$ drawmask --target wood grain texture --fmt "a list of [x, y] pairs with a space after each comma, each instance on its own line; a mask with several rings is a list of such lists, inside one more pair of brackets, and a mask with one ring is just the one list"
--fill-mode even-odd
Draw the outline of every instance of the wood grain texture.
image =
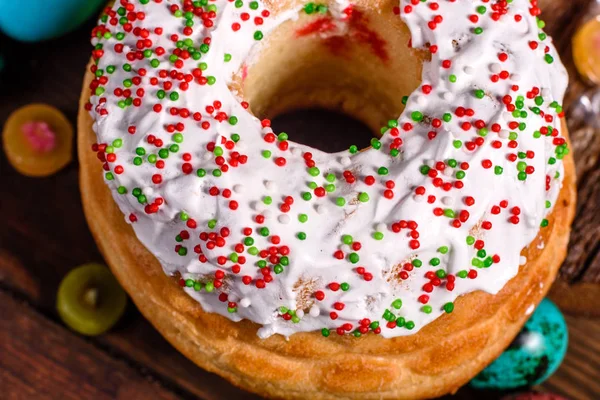
[[0, 385], [3, 399], [22, 399], [29, 396], [48, 398], [77, 399], [116, 399], [149, 398], [165, 400], [173, 400], [180, 397], [158, 384], [146, 378], [123, 362], [116, 360], [76, 335], [65, 331], [63, 327], [57, 325], [41, 316], [24, 304], [20, 303], [5, 293], [0, 292], [0, 355]]
[[[34, 324], [45, 321], [54, 335], [63, 336], [68, 343], [75, 340], [92, 346], [103, 360], [122, 362], [140, 376], [148, 376], [177, 391], [183, 398], [224, 399], [252, 399], [257, 398], [233, 387], [217, 376], [201, 370], [173, 349], [141, 316], [131, 304], [124, 318], [110, 333], [97, 338], [82, 340], [59, 324], [54, 310], [55, 292], [61, 278], [73, 267], [85, 262], [102, 260], [83, 218], [77, 184], [78, 166], [77, 161], [53, 177], [39, 180], [19, 176], [8, 164], [0, 150], [0, 177], [3, 183], [0, 199], [0, 291], [16, 293], [35, 307], [34, 312], [28, 305], [17, 302], [11, 303], [18, 314], [22, 314]], [[9, 62], [6, 70], [0, 74], [0, 129], [10, 112], [22, 105], [33, 102], [45, 102], [57, 106], [74, 123], [81, 82], [91, 49], [88, 38], [93, 22], [89, 22], [84, 27], [60, 40], [35, 45], [15, 43], [0, 35], [0, 51]], [[600, 132], [572, 124], [570, 128], [577, 167], [580, 200], [568, 257], [561, 271], [563, 279], [553, 289], [553, 298], [562, 308], [580, 313], [585, 309], [600, 310], [600, 294], [598, 272], [600, 268]], [[559, 371], [541, 387], [579, 400], [598, 399], [600, 395], [597, 378], [600, 374], [600, 347], [596, 338], [600, 337], [600, 321], [566, 316], [571, 333], [568, 356]], [[567, 109], [574, 99], [588, 88], [575, 74], [570, 48], [570, 37], [579, 21], [586, 16], [586, 6], [593, 0], [540, 0], [548, 33], [552, 35], [571, 77], [565, 105]], [[482, 393], [464, 387], [451, 399], [497, 399], [504, 393]], [[32, 393], [41, 398], [63, 398], [60, 392], [52, 393], [49, 387], [34, 386], [31, 390], [21, 384], [20, 398]], [[62, 375], [64, 370], [81, 368], [80, 364], [72, 366], [73, 358], [61, 359], [53, 373]], [[94, 380], [76, 373], [71, 379], [79, 385], [87, 385]], [[4, 390], [18, 384], [18, 380], [1, 378], [0, 388]], [[4, 308], [0, 308], [1, 335], [5, 330]], [[37, 346], [38, 352], [43, 356], [47, 350]], [[20, 358], [13, 358], [14, 363], [21, 364]], [[151, 399], [159, 395], [148, 394], [146, 398]], [[138, 398], [135, 392], [127, 397]]]

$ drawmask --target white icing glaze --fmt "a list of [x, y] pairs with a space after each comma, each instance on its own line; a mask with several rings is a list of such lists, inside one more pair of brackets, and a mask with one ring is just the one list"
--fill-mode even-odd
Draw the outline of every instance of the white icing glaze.
[[[551, 138], [533, 138], [534, 131], [549, 124], [560, 131], [559, 118], [547, 123], [528, 109], [535, 106], [533, 99], [525, 99], [526, 118], [514, 118], [502, 103], [502, 97], [510, 93], [514, 100], [537, 86], [545, 96], [541, 110], [555, 116], [548, 103], [562, 100], [568, 77], [549, 39], [545, 39], [534, 52], [528, 42], [540, 42], [538, 28], [526, 0], [513, 0], [506, 15], [496, 22], [489, 17], [492, 3], [467, 0], [439, 1], [437, 11], [418, 1], [407, 14], [408, 1], [400, 2], [401, 16], [411, 31], [413, 47], [423, 48], [432, 43], [438, 47], [430, 62], [424, 65], [422, 83], [433, 88], [427, 95], [421, 87], [408, 98], [406, 109], [398, 119], [400, 127], [409, 122], [415, 127], [409, 131], [399, 130], [403, 143], [398, 157], [388, 155], [393, 136], [389, 130], [381, 140], [381, 150], [370, 149], [365, 152], [328, 154], [291, 141], [288, 152], [263, 139], [271, 131], [245, 109], [227, 87], [232, 75], [258, 56], [271, 31], [286, 20], [297, 17], [301, 10], [288, 10], [266, 18], [260, 28], [250, 22], [266, 7], [260, 0], [256, 11], [246, 1], [240, 9], [226, 0], [211, 1], [217, 10], [213, 28], [201, 28], [201, 19], [195, 18], [194, 32], [189, 37], [197, 47], [206, 36], [211, 38], [210, 50], [197, 61], [188, 58], [179, 70], [188, 74], [202, 61], [208, 65], [202, 76], [217, 78], [213, 85], [200, 85], [194, 78], [187, 91], [177, 90], [178, 80], [162, 101], [156, 98], [159, 87], [148, 83], [162, 69], [174, 69], [168, 58], [175, 45], [168, 37], [176, 32], [182, 39], [183, 19], [173, 17], [168, 7], [180, 1], [166, 0], [158, 4], [152, 1], [145, 5], [135, 3], [136, 11], [145, 11], [145, 19], [132, 24], [149, 30], [153, 49], [160, 45], [168, 51], [163, 55], [132, 62], [133, 72], [123, 70], [124, 57], [139, 39], [130, 34], [120, 41], [113, 35], [123, 29], [108, 25], [113, 37], [92, 40], [103, 45], [104, 53], [97, 64], [109, 80], [101, 84], [106, 91], [90, 97], [94, 127], [100, 144], [122, 139], [121, 147], [112, 146], [117, 159], [108, 164], [113, 179], [106, 181], [125, 216], [136, 215], [133, 227], [139, 240], [158, 258], [167, 274], [179, 273], [184, 279], [213, 282], [216, 270], [224, 271], [223, 286], [210, 291], [184, 288], [207, 312], [216, 312], [236, 321], [246, 318], [261, 325], [259, 337], [351, 325], [350, 334], [363, 318], [381, 322], [381, 335], [388, 337], [411, 334], [444, 313], [443, 306], [463, 294], [479, 289], [496, 294], [518, 270], [521, 250], [537, 235], [539, 225], [558, 195], [563, 170], [560, 160], [551, 166], [547, 161], [555, 153]], [[261, 259], [248, 253], [249, 246], [244, 246], [245, 265], [229, 261], [219, 266], [219, 257], [232, 255], [235, 245], [244, 241], [243, 228], [252, 227], [253, 246], [260, 250], [269, 248], [274, 234], [289, 248], [289, 263], [278, 275], [267, 261], [273, 280], [262, 289], [256, 288], [257, 279], [264, 278], [256, 264]], [[206, 149], [209, 142], [218, 142], [228, 164], [232, 154], [219, 140], [229, 140], [235, 132], [241, 137], [234, 150], [248, 156], [247, 164], [231, 167], [219, 177], [213, 176], [216, 155]], [[458, 160], [458, 167], [445, 166], [441, 178], [454, 184], [461, 161], [470, 163], [461, 189], [442, 190], [418, 170], [426, 163], [432, 167], [451, 158]], [[146, 141], [150, 133], [164, 142], [163, 149], [173, 144], [173, 136], [164, 127], [179, 123], [185, 124], [179, 151], [170, 153], [161, 170], [147, 160], [149, 154], [157, 154], [158, 148]], [[148, 70], [140, 85], [146, 93], [140, 106], [119, 107], [115, 92], [141, 68]], [[430, 294], [428, 314], [418, 299], [429, 280], [424, 274], [441, 269], [455, 276], [461, 271], [477, 270], [477, 279], [457, 278], [451, 291], [445, 278]], [[461, 123], [479, 119], [503, 127], [498, 133], [490, 131], [473, 151], [452, 146], [455, 140], [471, 141], [478, 137], [476, 129], [462, 130]], [[478, 250], [466, 243], [471, 231], [475, 239], [485, 240], [486, 257], [499, 254], [501, 260], [487, 269], [471, 266]], [[525, 161], [536, 169], [524, 182], [517, 179], [516, 162], [507, 161], [507, 153], [535, 151], [535, 157]], [[306, 201], [301, 196], [310, 180], [320, 186], [328, 184], [325, 174], [335, 174], [335, 192]], [[433, 215], [436, 207], [468, 210], [470, 217], [457, 228], [452, 226], [453, 218]], [[224, 226], [230, 230], [223, 247], [210, 248], [199, 236], [201, 232], [219, 232]], [[401, 220], [418, 222], [419, 249], [410, 249], [411, 229], [392, 232], [393, 224]], [[329, 11], [338, 27], [335, 34], [344, 35], [347, 3], [339, 0]], [[452, 112], [452, 120], [434, 129], [428, 122], [414, 123], [410, 117], [415, 110], [431, 118], [442, 118], [442, 113]], [[382, 316], [386, 310], [415, 323], [413, 329], [387, 327]], [[172, 106], [200, 113], [210, 127], [204, 130], [200, 122], [168, 113]], [[362, 244], [357, 264], [349, 262], [350, 247], [342, 243], [342, 235], [350, 235]], [[237, 123], [220, 122], [205, 108], [220, 100], [222, 113], [237, 117]], [[423, 266], [410, 270], [408, 279], [398, 279], [399, 265], [418, 258]], [[303, 155], [310, 150], [320, 172], [315, 178], [308, 174]], [[159, 196], [164, 200], [157, 213], [147, 214], [144, 209]], [[467, 19], [483, 4], [488, 10], [475, 25]], [[475, 116], [458, 118], [453, 111], [459, 106], [475, 110]], [[245, 11], [252, 17], [236, 33], [231, 28]], [[298, 281], [306, 283], [308, 292], [300, 311]], [[280, 306], [296, 311], [297, 321], [282, 319]], [[192, 174], [182, 173], [184, 152], [191, 155]], [[229, 295], [228, 302], [239, 301], [233, 313], [218, 297], [222, 292]], [[383, 196], [387, 179], [395, 181], [392, 200]], [[142, 188], [148, 202], [142, 205], [132, 194], [133, 188]], [[147, 150], [140, 167], [133, 164], [138, 146]], [[510, 132], [518, 132], [518, 149], [508, 149]], [[509, 223], [512, 207], [520, 207], [520, 223]], [[506, 70], [511, 76], [493, 83], [489, 75]], [[287, 214], [279, 210], [286, 196], [295, 199]], [[328, 289], [331, 282], [350, 284], [348, 291]], [[526, 122], [525, 130], [508, 128], [509, 121]], [[432, 31], [427, 24], [438, 14], [444, 18]], [[345, 170], [352, 171], [357, 180], [350, 184], [342, 176]], [[509, 204], [496, 215], [490, 211], [505, 199]], [[550, 65], [543, 60], [545, 45], [555, 61]], [[183, 212], [197, 223], [191, 229], [181, 218]], [[252, 37], [257, 28], [266, 36], [260, 43]], [[356, 201], [359, 193], [368, 193], [369, 202]], [[114, 51], [117, 42], [126, 45], [122, 55]], [[367, 174], [376, 177], [371, 187], [363, 181]], [[179, 243], [175, 238], [184, 230], [190, 236]], [[265, 225], [271, 231], [266, 238], [257, 233]], [[283, 168], [274, 163], [277, 156], [287, 159]], [[261, 224], [254, 222], [258, 211], [267, 219]], [[390, 306], [397, 298], [403, 300], [400, 310]], [[313, 292], [322, 290], [326, 298], [317, 301]], [[180, 93], [177, 101], [168, 100], [173, 89]], [[494, 167], [486, 170], [481, 163], [489, 158]], [[342, 208], [334, 203], [338, 196], [347, 200]], [[482, 229], [481, 221], [491, 221], [493, 229]], [[345, 259], [335, 259], [333, 253], [342, 249]], [[387, 176], [378, 176], [380, 166], [389, 169]], [[509, 54], [506, 62], [498, 61], [501, 51]], [[151, 58], [160, 60], [159, 68], [150, 67]], [[480, 100], [473, 93], [479, 88], [486, 93]], [[211, 187], [219, 187], [219, 196], [208, 194]], [[162, 183], [152, 183], [154, 174], [162, 175]], [[465, 206], [466, 196], [474, 197], [474, 205]], [[451, 68], [441, 68], [442, 60], [451, 60]], [[239, 203], [235, 212], [229, 208], [231, 199]], [[163, 104], [162, 112], [153, 112], [154, 104]], [[271, 150], [272, 157], [261, 157], [262, 150]], [[333, 309], [336, 302], [345, 304], [342, 311]], [[503, 167], [503, 174], [494, 174], [495, 165]], [[214, 230], [206, 227], [212, 219], [217, 221]], [[249, 285], [242, 283], [242, 276], [252, 277]], [[434, 130], [438, 135], [431, 141], [427, 132]], [[499, 150], [492, 147], [494, 140], [503, 143]], [[128, 188], [128, 194], [118, 194], [118, 187]], [[299, 221], [300, 213], [309, 217], [305, 224]], [[178, 245], [184, 246], [188, 253], [174, 251]], [[105, 71], [113, 64], [117, 68], [111, 75]], [[201, 168], [207, 171], [203, 178], [195, 174]], [[229, 199], [222, 195], [226, 189], [233, 190]], [[306, 240], [298, 240], [299, 232], [306, 232]], [[234, 264], [241, 266], [238, 274], [231, 271]], [[483, 34], [472, 33], [475, 27], [483, 28]], [[551, 177], [548, 191], [545, 187], [546, 175]], [[356, 272], [360, 265], [367, 270], [363, 275]], [[117, 175], [115, 167], [122, 166], [125, 172]], [[455, 84], [448, 80], [451, 73], [457, 77]], [[135, 134], [128, 133], [129, 126], [136, 126]], [[163, 36], [152, 31], [162, 26]], [[265, 203], [265, 196], [271, 196], [271, 205]], [[428, 200], [431, 195], [437, 196], [432, 205]], [[519, 91], [510, 90], [518, 81]], [[422, 185], [424, 194], [414, 192]]]

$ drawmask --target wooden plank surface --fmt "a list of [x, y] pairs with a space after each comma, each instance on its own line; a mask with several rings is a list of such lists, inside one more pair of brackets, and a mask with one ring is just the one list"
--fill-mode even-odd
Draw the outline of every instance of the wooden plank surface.
[[[55, 176], [44, 179], [30, 179], [18, 174], [8, 165], [0, 150], [0, 176], [4, 185], [0, 201], [0, 212], [3, 217], [0, 228], [0, 386], [3, 398], [21, 398], [32, 396], [44, 398], [158, 398], [253, 399], [257, 397], [235, 388], [219, 377], [201, 370], [172, 348], [131, 305], [120, 323], [109, 333], [93, 339], [82, 339], [61, 325], [54, 309], [56, 288], [64, 275], [73, 267], [86, 262], [102, 260], [85, 223], [78, 190], [76, 161]], [[81, 82], [90, 51], [88, 36], [92, 22], [61, 40], [38, 45], [18, 44], [0, 36], [0, 52], [13, 61], [0, 77], [0, 129], [10, 112], [22, 105], [33, 102], [45, 102], [58, 106], [74, 123]], [[583, 283], [600, 284], [600, 133], [575, 124], [570, 127], [577, 163], [580, 200], [568, 259], [560, 272], [567, 289]], [[542, 388], [576, 399], [600, 399], [600, 321], [567, 315], [571, 339], [566, 360], [558, 371]], [[569, 39], [577, 24], [585, 15], [585, 6], [592, 0], [542, 0], [545, 20], [572, 78], [567, 95], [566, 106], [588, 88], [575, 76]], [[503, 393], [480, 393], [464, 387], [453, 399], [499, 398]], [[292, 117], [279, 123], [298, 125]]]
[[165, 400], [171, 400], [179, 398], [176, 394], [141, 374], [124, 362], [118, 360], [76, 335], [66, 332], [64, 328], [50, 321], [5, 293], [0, 292], [0, 383], [3, 399], [21, 399], [31, 396], [36, 398], [89, 399], [118, 399], [149, 398]]

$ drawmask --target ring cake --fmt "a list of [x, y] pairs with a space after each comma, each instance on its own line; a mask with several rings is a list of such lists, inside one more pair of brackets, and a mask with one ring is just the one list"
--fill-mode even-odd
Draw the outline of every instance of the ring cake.
[[[106, 10], [92, 36], [94, 49], [82, 96], [79, 130], [82, 196], [90, 228], [114, 272], [146, 317], [181, 351], [198, 364], [244, 388], [274, 398], [423, 398], [455, 391], [503, 350], [547, 291], [565, 254], [575, 201], [574, 172], [561, 103], [568, 78], [549, 37], [545, 36], [536, 1], [446, 0], [433, 1], [331, 0], [319, 3], [291, 0], [184, 0], [120, 0]], [[268, 119], [293, 108], [318, 107], [340, 110], [365, 122], [377, 133], [369, 148], [327, 153], [296, 142]]]

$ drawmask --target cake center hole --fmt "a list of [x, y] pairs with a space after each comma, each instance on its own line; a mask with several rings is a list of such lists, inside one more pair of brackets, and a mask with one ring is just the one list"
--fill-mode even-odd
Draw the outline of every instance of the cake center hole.
[[368, 147], [373, 136], [372, 130], [363, 122], [344, 113], [318, 108], [304, 108], [291, 110], [278, 115], [272, 120], [272, 127], [277, 132], [286, 132], [291, 140], [329, 153], [340, 152], [348, 149], [351, 145], [355, 145], [360, 149]]
[[[300, 34], [320, 17], [301, 14], [298, 18], [288, 19], [268, 34], [256, 49], [257, 53], [253, 54], [234, 76], [230, 88], [236, 96], [248, 102], [250, 112], [259, 119], [270, 119], [275, 135], [286, 131], [291, 141], [304, 144], [329, 153], [347, 150], [352, 144], [361, 149], [369, 148], [372, 137], [379, 136], [381, 128], [401, 114], [404, 108], [402, 99], [420, 85], [423, 58], [407, 45], [410, 40], [409, 31], [392, 12], [381, 13], [368, 7], [360, 10], [360, 30], [351, 24], [340, 30], [334, 36], [319, 34]], [[372, 40], [362, 40], [367, 36], [375, 41], [380, 46], [374, 49]], [[325, 4], [333, 4], [335, 0], [326, 0]]]

